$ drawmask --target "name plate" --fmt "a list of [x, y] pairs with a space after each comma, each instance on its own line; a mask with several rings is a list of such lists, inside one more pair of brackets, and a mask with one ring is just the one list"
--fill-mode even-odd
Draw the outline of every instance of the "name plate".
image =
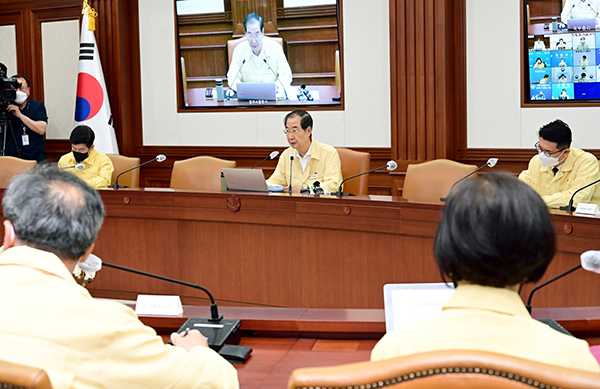
[[597, 204], [593, 204], [579, 203], [575, 211], [576, 214], [587, 215], [597, 216], [600, 215], [600, 210], [598, 205]]
[[174, 316], [178, 316], [183, 314], [182, 304], [179, 296], [167, 295], [138, 295], [136, 303], [135, 312], [138, 315], [151, 315]]

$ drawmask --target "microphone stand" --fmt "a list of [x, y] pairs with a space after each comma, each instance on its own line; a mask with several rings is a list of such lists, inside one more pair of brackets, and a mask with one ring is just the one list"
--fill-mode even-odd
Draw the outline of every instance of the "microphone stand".
[[201, 290], [206, 293], [209, 298], [211, 302], [210, 308], [211, 316], [208, 320], [212, 322], [218, 322], [222, 320], [223, 316], [219, 314], [217, 305], [211, 293], [205, 288], [199, 285], [193, 284], [186, 282], [146, 272], [109, 263], [103, 261], [102, 264], [105, 266], [117, 269], [158, 279], [165, 281], [174, 283], [190, 287]]
[[277, 73], [274, 72], [274, 71], [268, 63], [266, 59], [264, 57], [263, 59], [264, 63], [266, 64], [272, 73], [276, 76], [276, 80], [279, 82], [282, 87], [285, 94], [286, 100], [287, 101], [289, 101], [289, 98], [285, 87], [281, 81], [280, 80]]
[[264, 159], [260, 162], [250, 168], [250, 169], [254, 169], [256, 167], [260, 165], [268, 160], [272, 159], [270, 155]]
[[[246, 59], [244, 59], [241, 64], [239, 69], [231, 84], [230, 86], [229, 84], [229, 88], [233, 90], [233, 86], [238, 77], [241, 72], [242, 68], [244, 65], [246, 61]], [[229, 99], [229, 95], [227, 98]]]
[[559, 207], [560, 210], [565, 210], [569, 212], [569, 214], [573, 214], [572, 213], [575, 209], [573, 206], [574, 198], [576, 194], [582, 190], [587, 188], [600, 182], [600, 180], [597, 180], [575, 191], [571, 197], [567, 206], [565, 207]]
[[[451, 188], [449, 192], [450, 194], [456, 185], [474, 174], [478, 172], [484, 168], [489, 165], [489, 160], [488, 162], [467, 175], [454, 183]], [[439, 200], [445, 202], [447, 198], [445, 197], [443, 197]]]
[[539, 285], [532, 289], [529, 296], [526, 306], [527, 309], [530, 314], [532, 309], [531, 306], [531, 301], [534, 293], [539, 289], [565, 276], [577, 270], [583, 266], [580, 264], [551, 279]]
[[353, 194], [347, 193], [343, 193], [342, 189], [343, 183], [351, 179], [383, 169], [388, 167], [387, 163], [386, 165], [374, 169], [368, 170], [370, 171], [365, 172], [349, 177], [345, 179], [340, 183], [338, 191], [336, 195], [341, 196], [339, 197], [348, 196], [354, 196]]
[[[161, 280], [190, 287], [201, 290], [206, 293], [211, 302], [210, 309], [210, 318], [206, 319], [200, 318], [188, 318], [177, 332], [186, 334], [190, 329], [197, 329], [205, 336], [210, 347], [218, 350], [223, 347], [228, 338], [238, 330], [241, 325], [241, 321], [237, 319], [231, 320], [223, 319], [223, 316], [219, 314], [217, 305], [211, 293], [205, 288], [199, 285], [194, 284], [126, 267], [105, 262], [102, 262], [105, 266]], [[240, 354], [244, 363], [252, 350], [243, 346], [237, 346], [229, 344], [228, 347], [233, 354]], [[224, 358], [232, 362], [231, 356], [223, 353]]]
[[292, 194], [292, 182], [293, 164], [294, 155], [293, 152], [290, 156], [290, 178], [289, 187], [289, 191], [290, 197]]
[[[120, 186], [118, 185], [118, 181], [121, 176], [126, 173], [141, 167], [145, 165], [155, 161], [158, 160], [158, 157], [157, 157], [153, 159], [134, 167], [122, 172], [117, 176], [115, 180], [115, 184], [111, 186], [108, 187], [113, 189], [118, 190]], [[121, 186], [121, 188], [126, 188], [126, 186]]]

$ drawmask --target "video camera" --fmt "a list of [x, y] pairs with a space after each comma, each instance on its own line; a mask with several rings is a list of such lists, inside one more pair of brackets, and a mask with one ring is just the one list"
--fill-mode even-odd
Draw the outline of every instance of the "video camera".
[[7, 78], [7, 67], [2, 63], [0, 63], [0, 106], [9, 104], [13, 103], [16, 99], [16, 89], [20, 89], [21, 85], [20, 81], [16, 78]]

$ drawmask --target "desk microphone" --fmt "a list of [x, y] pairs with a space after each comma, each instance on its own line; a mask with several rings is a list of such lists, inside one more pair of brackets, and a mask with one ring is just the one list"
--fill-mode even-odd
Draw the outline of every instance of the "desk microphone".
[[347, 195], [351, 195], [349, 194], [344, 194], [342, 190], [343, 183], [347, 181], [363, 175], [387, 168], [388, 171], [392, 171], [396, 169], [398, 166], [396, 162], [392, 160], [389, 160], [386, 165], [377, 168], [349, 177], [345, 179], [340, 183], [337, 194], [341, 197]]
[[233, 80], [229, 86], [230, 89], [233, 89], [233, 84], [234, 86], [235, 82], [240, 74], [243, 67], [246, 61], [246, 59], [244, 59], [241, 64], [239, 69], [236, 75]]
[[268, 160], [272, 160], [273, 159], [279, 155], [279, 151], [275, 151], [271, 152], [269, 156], [268, 156], [260, 162], [252, 167], [251, 166], [251, 170], [260, 165]]
[[567, 206], [565, 207], [559, 207], [560, 210], [565, 210], [569, 212], [570, 213], [575, 210], [575, 207], [573, 207], [574, 198], [576, 194], [582, 190], [594, 185], [600, 182], [600, 180], [597, 180], [575, 191], [571, 197]]
[[595, 10], [590, 3], [587, 3], [587, 4], [590, 8], [595, 14], [595, 17], [598, 17], [598, 11]]
[[[571, 16], [573, 9], [576, 5], [578, 3], [574, 3], [569, 11], [570, 12], [566, 15], [565, 19], [567, 19]], [[566, 20], [565, 21], [566, 23]]]
[[295, 151], [292, 151], [290, 155], [290, 173], [289, 192], [290, 196], [292, 193], [292, 181], [293, 165], [293, 161], [295, 157]]
[[115, 184], [108, 187], [117, 190], [120, 188], [126, 188], [126, 186], [119, 186], [118, 183], [119, 178], [124, 174], [131, 171], [139, 168], [145, 165], [155, 161], [162, 162], [166, 160], [166, 156], [162, 154], [160, 154], [155, 157], [155, 158], [148, 161], [139, 165], [122, 172], [117, 176], [115, 180]]
[[280, 84], [282, 87], [285, 94], [286, 100], [287, 101], [289, 101], [289, 97], [288, 97], [286, 89], [282, 82], [280, 80], [277, 73], [275, 72], [274, 71], [268, 63], [266, 59], [264, 57], [263, 60], [266, 65], [267, 65], [271, 72], [275, 75], [276, 79]]
[[83, 262], [77, 265], [85, 272], [97, 271], [101, 269], [102, 265], [132, 273], [141, 275], [201, 290], [208, 296], [211, 302], [210, 309], [210, 318], [206, 319], [190, 318], [178, 332], [182, 332], [186, 330], [186, 326], [195, 329], [201, 330], [202, 334], [208, 337], [208, 345], [214, 347], [221, 347], [230, 335], [232, 335], [240, 326], [241, 320], [229, 320], [223, 319], [223, 316], [219, 314], [217, 305], [211, 293], [205, 288], [199, 285], [194, 284], [170, 278], [150, 273], [105, 262], [96, 256], [92, 254]]
[[[497, 164], [498, 160], [498, 158], [490, 158], [485, 164], [475, 170], [459, 180], [454, 183], [451, 188], [449, 192], [450, 194], [456, 185], [482, 169], [487, 166], [488, 167], [492, 168]], [[440, 198], [441, 201], [446, 201], [446, 198]]]
[[77, 164], [73, 166], [68, 166], [60, 168], [63, 169], [67, 169], [74, 168], [76, 170], [83, 170], [85, 167], [86, 166], [82, 163], [77, 163]]
[[529, 313], [531, 314], [531, 301], [534, 293], [539, 289], [575, 271], [582, 267], [582, 264], [580, 264], [551, 279], [533, 288], [529, 295], [526, 307]]
[[324, 193], [324, 189], [320, 187], [320, 181], [314, 181], [313, 186], [313, 191], [315, 195], [323, 195]]

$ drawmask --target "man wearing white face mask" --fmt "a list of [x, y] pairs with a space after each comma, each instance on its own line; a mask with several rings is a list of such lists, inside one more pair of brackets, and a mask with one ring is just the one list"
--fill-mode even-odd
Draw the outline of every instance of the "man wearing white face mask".
[[[539, 133], [539, 141], [535, 146], [538, 154], [531, 159], [528, 168], [519, 175], [519, 179], [530, 185], [543, 199], [550, 208], [557, 208], [567, 205], [574, 192], [590, 183], [600, 179], [599, 163], [594, 155], [577, 148], [571, 147], [572, 134], [569, 125], [558, 119], [540, 128]], [[596, 184], [576, 194], [573, 204], [586, 203], [600, 204], [600, 189]]]
[[12, 135], [7, 136], [6, 143], [6, 155], [29, 160], [35, 160], [39, 163], [46, 160], [44, 141], [44, 137], [46, 130], [48, 117], [43, 103], [29, 99], [30, 91], [30, 83], [27, 77], [20, 75], [14, 75], [13, 78], [17, 78], [21, 84], [19, 89], [17, 89], [17, 97], [14, 104], [8, 104], [7, 109], [14, 134], [14, 140]]

